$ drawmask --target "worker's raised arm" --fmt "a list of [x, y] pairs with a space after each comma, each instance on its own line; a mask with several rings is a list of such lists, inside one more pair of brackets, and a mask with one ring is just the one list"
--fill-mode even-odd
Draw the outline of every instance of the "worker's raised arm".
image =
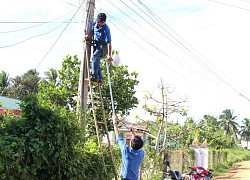
[[135, 132], [134, 125], [132, 125], [130, 129], [132, 133], [132, 138], [134, 138], [135, 134]]
[[117, 115], [113, 115], [112, 118], [113, 120], [114, 130], [116, 137], [119, 133], [120, 134], [118, 127], [118, 119]]

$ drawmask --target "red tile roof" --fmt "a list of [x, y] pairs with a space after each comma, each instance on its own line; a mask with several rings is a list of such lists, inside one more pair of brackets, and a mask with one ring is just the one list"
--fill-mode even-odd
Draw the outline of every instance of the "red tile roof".
[[[126, 132], [126, 140], [128, 140], [132, 139], [132, 132]], [[136, 131], [135, 135], [138, 136], [142, 137], [143, 135], [143, 133], [142, 132], [138, 132], [138, 134]]]
[[4, 114], [5, 113], [9, 115], [13, 115], [13, 114], [17, 116], [20, 116], [21, 110], [15, 109], [8, 109], [0, 108], [0, 114]]
[[120, 121], [120, 123], [124, 126], [129, 128], [132, 127], [136, 129], [136, 130], [145, 131], [147, 130], [147, 126], [145, 125], [139, 125], [125, 121]]

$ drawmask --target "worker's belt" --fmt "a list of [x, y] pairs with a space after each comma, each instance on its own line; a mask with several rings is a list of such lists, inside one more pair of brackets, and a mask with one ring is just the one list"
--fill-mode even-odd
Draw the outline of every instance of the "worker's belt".
[[106, 46], [107, 44], [108, 43], [103, 43], [96, 41], [98, 40], [93, 40], [92, 42], [92, 46]]

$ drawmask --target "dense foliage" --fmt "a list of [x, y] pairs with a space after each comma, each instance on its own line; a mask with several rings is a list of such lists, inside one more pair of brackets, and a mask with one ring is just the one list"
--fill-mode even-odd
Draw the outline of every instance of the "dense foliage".
[[52, 106], [59, 106], [68, 109], [75, 110], [77, 102], [76, 99], [78, 91], [79, 74], [80, 70], [80, 63], [76, 55], [73, 57], [68, 55], [63, 61], [62, 63], [62, 67], [58, 72], [53, 69], [52, 69], [44, 74], [48, 75], [45, 77], [45, 81], [39, 84], [39, 90], [37, 94], [38, 98], [43, 102], [51, 105]]
[[13, 98], [17, 99], [21, 99], [27, 95], [31, 93], [37, 93], [38, 91], [38, 84], [40, 83], [41, 79], [38, 72], [34, 69], [30, 69], [32, 70], [28, 70], [27, 72], [20, 76], [16, 76], [15, 78], [10, 78], [10, 81], [9, 86], [6, 87], [7, 91], [7, 96]]
[[[96, 139], [91, 106], [88, 107], [86, 130], [88, 138], [84, 135], [83, 130], [78, 123], [78, 118], [75, 113], [77, 101], [78, 82], [80, 69], [80, 63], [77, 57], [68, 56], [63, 60], [62, 67], [59, 71], [52, 68], [47, 71], [45, 78], [41, 78], [36, 70], [30, 70], [23, 75], [9, 79], [7, 72], [0, 73], [0, 86], [1, 94], [10, 97], [23, 99], [21, 106], [23, 112], [20, 118], [3, 115], [0, 116], [0, 170], [1, 178], [6, 179], [16, 178], [27, 179], [66, 179], [72, 178], [79, 179], [103, 179], [104, 169], [101, 156]], [[183, 116], [187, 114], [184, 103], [187, 99], [173, 99], [171, 95], [172, 91], [163, 82], [159, 85], [160, 93], [155, 97], [153, 93], [146, 93], [144, 110], [155, 117], [149, 120], [142, 120], [141, 123], [148, 125], [149, 145], [144, 147], [147, 154], [143, 168], [149, 178], [154, 177], [155, 173], [164, 167], [163, 160], [166, 153], [172, 151], [183, 148], [187, 150], [196, 137], [199, 144], [205, 143], [214, 151], [221, 151], [222, 149], [235, 148], [239, 142], [240, 138], [249, 142], [250, 133], [249, 119], [245, 118], [241, 127], [238, 125], [237, 116], [233, 116], [233, 110], [227, 109], [223, 111], [219, 118], [210, 115], [206, 115], [200, 120], [188, 117], [182, 124], [178, 123], [173, 115], [178, 114]], [[127, 115], [131, 109], [137, 106], [138, 100], [135, 96], [135, 86], [138, 84], [136, 72], [128, 73], [128, 66], [110, 66], [111, 84], [113, 91], [113, 95], [116, 112], [122, 115]], [[102, 84], [102, 95], [104, 100], [105, 114], [107, 119], [111, 116], [112, 112], [107, 72], [105, 61], [101, 61], [101, 66], [103, 70], [104, 81]], [[117, 166], [120, 162], [120, 153], [116, 146], [114, 152]], [[95, 99], [99, 99], [99, 93], [95, 85], [93, 85]], [[109, 180], [113, 177], [112, 167], [108, 171]], [[102, 113], [97, 110], [97, 119], [101, 119]], [[104, 152], [108, 151], [104, 145]], [[111, 123], [109, 123], [109, 129], [111, 129]], [[82, 140], [87, 138], [87, 142]], [[190, 155], [192, 152], [186, 151]], [[32, 93], [35, 95], [27, 96]], [[109, 161], [110, 157], [106, 156]]]
[[21, 104], [22, 112], [22, 118], [6, 118], [1, 121], [0, 152], [0, 171], [1, 177], [5, 177], [7, 179], [12, 178], [35, 179], [38, 177], [44, 179], [63, 179], [71, 177], [80, 177], [84, 172], [82, 171], [84, 167], [83, 161], [83, 154], [81, 151], [81, 130], [77, 123], [75, 115], [63, 109], [52, 109], [46, 106], [41, 106], [34, 96], [27, 96]]
[[[21, 117], [13, 117], [6, 115], [0, 115], [0, 173], [2, 179], [72, 179], [105, 179], [101, 154], [98, 146], [94, 128], [93, 118], [90, 108], [87, 115], [88, 119], [88, 141], [82, 141], [86, 138], [83, 129], [78, 122], [78, 118], [75, 112], [77, 99], [80, 64], [77, 57], [67, 56], [62, 63], [62, 68], [58, 71], [52, 68], [45, 72], [46, 78], [40, 78], [36, 70], [31, 70], [21, 76], [11, 79], [11, 83], [9, 83], [8, 75], [4, 72], [0, 73], [1, 77], [1, 92], [8, 92], [5, 96], [22, 99], [21, 107], [22, 111]], [[136, 106], [138, 102], [136, 97], [134, 97], [135, 92], [134, 87], [139, 83], [136, 79], [137, 75], [135, 72], [129, 73], [126, 66], [114, 67], [110, 66], [111, 76], [115, 83], [112, 84], [112, 88], [123, 88], [119, 93], [114, 93], [114, 97], [117, 109], [119, 112], [128, 114], [130, 109]], [[107, 115], [111, 114], [109, 89], [107, 80], [102, 85], [103, 96]], [[105, 145], [103, 146], [106, 162], [111, 165], [108, 149]], [[112, 166], [108, 167], [108, 179], [112, 179], [114, 175], [112, 171]], [[113, 152], [118, 158], [120, 155], [117, 146]], [[120, 164], [120, 159], [116, 158], [116, 165]], [[106, 65], [102, 62], [103, 70]]]
[[[225, 110], [217, 117], [210, 115], [206, 115], [201, 119], [196, 119], [188, 117], [182, 122], [178, 122], [176, 119], [176, 114], [183, 116], [188, 114], [184, 107], [185, 100], [174, 98], [174, 91], [170, 91], [170, 86], [169, 86], [161, 81], [157, 89], [154, 90], [154, 94], [150, 93], [145, 94], [145, 103], [143, 107], [145, 110], [152, 118], [148, 120], [144, 120], [137, 117], [140, 121], [141, 124], [147, 124], [148, 135], [150, 144], [146, 149], [147, 155], [144, 161], [143, 170], [143, 177], [147, 179], [153, 179], [162, 178], [161, 170], [166, 168], [164, 161], [170, 158], [171, 153], [174, 153], [176, 158], [185, 163], [183, 164], [178, 164], [179, 167], [192, 166], [194, 162], [194, 153], [190, 146], [195, 145], [208, 146], [212, 156], [215, 156], [213, 163], [209, 160], [215, 167], [227, 162], [231, 163], [229, 159], [224, 159], [228, 155], [227, 151], [231, 148], [238, 148], [238, 144], [240, 144], [240, 139], [249, 140], [249, 134], [250, 128], [248, 118], [243, 121], [244, 126], [239, 129], [238, 121], [238, 117], [233, 115], [233, 110], [227, 109]], [[180, 150], [182, 152], [179, 157], [177, 155]]]
[[7, 88], [9, 85], [9, 75], [4, 71], [3, 70], [0, 74], [0, 95], [2, 96], [6, 96], [7, 94]]

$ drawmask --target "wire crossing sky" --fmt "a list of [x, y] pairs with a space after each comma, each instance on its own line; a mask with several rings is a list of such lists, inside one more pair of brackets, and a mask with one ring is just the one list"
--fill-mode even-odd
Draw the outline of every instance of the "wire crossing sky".
[[[158, 0], [154, 1], [148, 0], [96, 0], [96, 14], [101, 11], [107, 13], [107, 23], [111, 28], [113, 50], [119, 50], [123, 65], [128, 65], [131, 71], [136, 70], [139, 74], [138, 98], [142, 99], [145, 90], [154, 90], [161, 79], [175, 87], [176, 93], [180, 96], [187, 96], [189, 100], [188, 105], [188, 115], [199, 119], [206, 114], [211, 114], [217, 116], [225, 109], [233, 109], [241, 118], [250, 117], [249, 111], [250, 87], [248, 80], [250, 76], [248, 59], [250, 55], [248, 50], [250, 39], [249, 31], [250, 5], [249, 1], [237, 0], [181, 0], [177, 1], [171, 0]], [[25, 73], [29, 69], [37, 68], [42, 76], [49, 67], [60, 68], [62, 60], [68, 55], [77, 55], [82, 60], [82, 42], [84, 35], [84, 24], [86, 17], [86, 1], [78, 0], [60, 0], [35, 2], [28, 0], [21, 2], [17, 0], [12, 0], [7, 2], [2, 2], [0, 9], [0, 36], [1, 70], [6, 71], [12, 77]], [[143, 114], [140, 108], [134, 110], [133, 114]]]

